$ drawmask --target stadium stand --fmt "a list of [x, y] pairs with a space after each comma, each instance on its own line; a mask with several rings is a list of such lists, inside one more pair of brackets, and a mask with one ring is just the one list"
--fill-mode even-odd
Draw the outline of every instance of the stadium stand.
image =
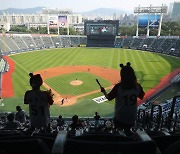
[[8, 71], [9, 67], [9, 66], [6, 61], [2, 58], [0, 60], [0, 72], [3, 73]]
[[52, 36], [51, 39], [52, 37], [53, 44], [54, 44], [56, 48], [62, 47], [62, 44], [60, 40], [59, 36]]
[[[104, 46], [108, 47], [125, 48], [133, 49], [144, 50], [160, 53], [171, 55], [179, 57], [180, 55], [180, 38], [178, 37], [146, 37], [148, 38], [142, 37], [125, 37], [117, 36], [112, 38], [108, 36], [107, 40], [103, 37], [104, 38], [98, 38], [100, 37], [99, 35], [97, 39], [96, 37], [98, 36], [67, 36], [63, 35], [59, 36], [49, 35], [40, 35], [42, 34], [35, 35], [23, 34], [22, 36], [20, 35], [12, 35], [0, 36], [0, 45], [4, 54], [10, 54], [16, 52], [26, 51], [45, 48], [59, 48], [64, 47], [81, 46], [94, 47], [94, 46], [98, 47]], [[94, 37], [92, 38], [86, 39], [88, 38], [86, 37]]]
[[64, 47], [70, 47], [71, 45], [71, 41], [69, 36], [61, 36], [61, 40], [63, 48]]
[[[170, 54], [176, 56], [178, 56], [179, 58], [180, 54], [180, 39], [177, 39], [176, 41], [172, 46], [170, 50]], [[173, 49], [175, 50], [171, 50], [172, 49]]]
[[123, 48], [130, 48], [131, 44], [133, 40], [133, 38], [131, 37], [127, 37], [126, 39], [125, 37], [122, 45]]
[[80, 43], [79, 37], [76, 37], [70, 36], [71, 45], [72, 47], [76, 46], [76, 47], [81, 44]]
[[116, 37], [115, 44], [114, 46], [117, 47], [122, 47], [123, 42], [123, 38]]
[[32, 37], [35, 43], [37, 48], [44, 48], [44, 44], [40, 36], [34, 36]]
[[80, 45], [86, 45], [87, 43], [87, 37], [85, 36], [81, 36], [80, 39]]
[[36, 46], [34, 42], [33, 41], [32, 37], [30, 36], [24, 36], [23, 39], [24, 41], [27, 45], [29, 49], [33, 49], [37, 47]]
[[144, 39], [140, 39], [142, 38], [138, 39], [140, 38], [134, 38], [133, 41], [132, 45], [131, 43], [131, 48], [134, 49], [141, 49], [143, 42]]
[[162, 48], [160, 48], [163, 43], [165, 40], [166, 39], [160, 38], [156, 38], [153, 42], [150, 48], [151, 51], [153, 51], [161, 53], [163, 51], [161, 50], [157, 50]]
[[28, 49], [27, 43], [26, 45], [24, 41], [23, 42], [23, 37], [22, 39], [20, 35], [19, 37], [17, 36], [13, 37], [12, 38], [15, 43], [16, 45], [17, 43], [17, 45], [20, 49], [24, 51]]
[[145, 38], [143, 43], [141, 47], [143, 50], [147, 50], [145, 49], [150, 50], [150, 48], [152, 44], [155, 40], [154, 38]]
[[4, 41], [5, 41], [7, 45], [7, 47], [8, 45], [12, 52], [13, 51], [18, 51], [20, 49], [17, 45], [13, 40], [12, 37], [4, 37]]
[[12, 49], [5, 43], [4, 38], [0, 37], [0, 45], [1, 49], [4, 53], [7, 52], [12, 51]]
[[47, 36], [43, 36], [41, 37], [44, 44], [45, 49], [46, 48], [51, 48], [56, 46], [54, 45], [52, 40], [51, 37]]

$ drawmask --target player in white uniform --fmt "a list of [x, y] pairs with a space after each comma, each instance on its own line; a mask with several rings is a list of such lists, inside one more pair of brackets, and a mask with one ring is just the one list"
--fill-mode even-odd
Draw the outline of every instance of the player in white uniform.
[[32, 88], [32, 90], [30, 90], [26, 91], [24, 98], [24, 104], [29, 104], [29, 111], [31, 126], [34, 130], [34, 128], [42, 129], [46, 129], [50, 128], [50, 113], [49, 109], [50, 105], [52, 105], [54, 101], [53, 100], [52, 94], [50, 92], [52, 91], [44, 91], [40, 90], [40, 86], [41, 86], [43, 82], [41, 77], [40, 74], [32, 75], [34, 74], [30, 73], [30, 84]]
[[115, 107], [114, 120], [115, 128], [124, 129], [124, 130], [127, 135], [130, 133], [130, 129], [134, 124], [136, 119], [137, 113], [137, 98], [143, 99], [143, 98], [145, 94], [142, 87], [141, 86], [137, 81], [133, 68], [130, 65], [129, 61], [125, 67], [123, 64], [120, 64], [121, 69], [122, 67], [120, 74], [121, 78], [121, 82], [115, 85], [108, 95], [103, 87], [101, 87], [101, 91], [109, 101], [115, 99]]

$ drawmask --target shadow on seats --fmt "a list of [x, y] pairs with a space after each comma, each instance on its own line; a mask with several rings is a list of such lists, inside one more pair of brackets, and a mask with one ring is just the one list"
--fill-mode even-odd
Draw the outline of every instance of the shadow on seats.
[[179, 140], [175, 142], [170, 145], [164, 150], [163, 154], [180, 154], [180, 138]]
[[[164, 153], [168, 147], [170, 145], [178, 141], [179, 139], [180, 141], [180, 135], [170, 135], [166, 136], [160, 136], [152, 137], [152, 138], [155, 142], [157, 146], [162, 153]], [[179, 146], [180, 148], [180, 145]]]
[[104, 133], [104, 135], [95, 136], [97, 135], [91, 136], [93, 135], [79, 136], [70, 138], [66, 138], [66, 134], [64, 132], [60, 132], [57, 137], [52, 152], [52, 154], [73, 154], [77, 153], [80, 154], [131, 154], [135, 153], [142, 154], [156, 154], [156, 146], [154, 142], [149, 138], [145, 138], [148, 140], [133, 140], [129, 138], [127, 139], [121, 136], [114, 136], [112, 135], [107, 137]]
[[27, 139], [25, 140], [32, 139], [41, 139], [48, 147], [51, 152], [52, 149], [55, 141], [55, 137], [51, 137], [45, 136], [45, 133], [44, 136], [36, 136], [38, 135], [34, 136], [23, 135], [15, 136], [17, 135], [11, 136], [1, 137], [0, 140], [5, 140], [9, 141], [16, 140], [22, 140]]
[[17, 139], [13, 138], [15, 139], [1, 139], [0, 142], [0, 153], [5, 154], [11, 154], [15, 153], [22, 154], [50, 154], [50, 150], [46, 144], [41, 139], [35, 138], [25, 139], [27, 138], [23, 139]]

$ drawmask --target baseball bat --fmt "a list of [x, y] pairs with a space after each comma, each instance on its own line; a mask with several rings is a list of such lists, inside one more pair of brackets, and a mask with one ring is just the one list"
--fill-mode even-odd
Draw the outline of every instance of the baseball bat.
[[102, 87], [98, 79], [96, 79], [96, 81], [100, 87]]

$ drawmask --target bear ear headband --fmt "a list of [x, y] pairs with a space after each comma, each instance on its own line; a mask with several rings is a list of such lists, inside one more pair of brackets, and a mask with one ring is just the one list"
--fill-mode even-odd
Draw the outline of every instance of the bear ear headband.
[[[126, 62], [128, 63], [125, 65], [130, 67], [131, 63], [130, 62]], [[122, 68], [125, 66], [122, 64], [118, 65]]]
[[29, 73], [29, 76], [32, 77], [33, 77], [33, 73]]

